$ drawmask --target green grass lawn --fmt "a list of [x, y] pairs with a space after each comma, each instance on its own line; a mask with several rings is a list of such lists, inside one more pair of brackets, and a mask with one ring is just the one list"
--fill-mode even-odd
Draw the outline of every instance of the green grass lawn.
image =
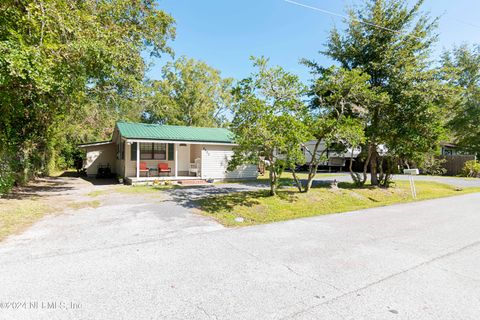
[[92, 197], [96, 197], [104, 195], [109, 193], [108, 192], [107, 190], [94, 190], [96, 191], [92, 191], [88, 193], [87, 192], [87, 196]]
[[49, 212], [49, 207], [44, 203], [36, 199], [11, 199], [7, 200], [0, 200], [0, 241], [7, 237], [7, 236], [21, 231], [28, 227], [47, 213]]
[[68, 208], [69, 207], [76, 210], [86, 208], [98, 208], [101, 204], [102, 203], [98, 200], [95, 200], [91, 201], [86, 201], [72, 202], [68, 204]]
[[[335, 177], [339, 175], [345, 174], [344, 172], [334, 173], [322, 173], [318, 172], [315, 177], [315, 179], [326, 178], [330, 178]], [[284, 182], [293, 182], [293, 176], [291, 172], [287, 171], [283, 172], [280, 180]], [[264, 175], [259, 175], [257, 179], [257, 180], [262, 181], [268, 182], [269, 178], [269, 174], [267, 170]], [[306, 172], [300, 172], [296, 174], [299, 179], [303, 179], [306, 180], [308, 177], [308, 173]]]
[[56, 202], [52, 202], [52, 200], [46, 200], [36, 197], [28, 197], [30, 198], [8, 199], [0, 199], [0, 242], [9, 235], [19, 233], [26, 229], [44, 216], [48, 214], [61, 212], [66, 207], [71, 208], [76, 210], [89, 207], [96, 208], [102, 204], [98, 200], [88, 201], [72, 202], [66, 201]]
[[133, 195], [138, 194], [153, 194], [158, 193], [158, 191], [170, 189], [174, 188], [179, 186], [171, 185], [159, 185], [155, 186], [143, 185], [138, 185], [134, 186], [128, 185], [120, 185], [122, 186], [117, 186], [113, 188], [105, 190], [95, 190], [88, 193], [86, 195], [93, 198], [106, 195], [113, 193], [129, 194]]
[[[205, 198], [197, 201], [202, 214], [212, 217], [226, 226], [241, 226], [259, 224], [305, 217], [350, 211], [413, 201], [408, 181], [397, 181], [395, 185], [387, 189], [366, 186], [358, 189], [349, 183], [339, 183], [339, 189], [332, 189], [328, 187], [320, 187], [314, 188], [308, 193], [298, 193], [294, 188], [280, 189], [276, 197], [269, 196], [266, 190], [230, 194]], [[466, 188], [459, 190], [452, 186], [435, 182], [421, 181], [416, 181], [417, 195], [417, 200], [421, 200], [452, 196], [476, 192], [480, 192], [480, 188]], [[235, 222], [236, 217], [244, 218], [244, 222]]]
[[137, 194], [156, 193], [159, 191], [166, 190], [174, 188], [181, 188], [181, 186], [173, 185], [158, 185], [154, 186], [144, 185], [124, 185], [111, 189], [115, 192], [127, 194]]

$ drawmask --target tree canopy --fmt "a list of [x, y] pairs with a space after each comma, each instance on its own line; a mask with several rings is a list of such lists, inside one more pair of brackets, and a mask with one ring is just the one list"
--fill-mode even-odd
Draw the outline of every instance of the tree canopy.
[[[334, 67], [327, 68], [319, 67], [311, 62], [305, 62], [311, 66], [315, 81], [311, 87], [309, 92], [311, 99], [309, 108], [308, 127], [316, 142], [313, 149], [309, 150], [305, 145], [304, 148], [310, 155], [309, 171], [308, 180], [304, 190], [308, 192], [326, 150], [335, 149], [343, 151], [349, 148], [357, 148], [366, 141], [363, 129], [368, 119], [368, 107], [375, 103], [380, 103], [384, 96], [376, 94], [369, 83], [370, 76], [359, 69], [348, 70], [344, 68]], [[322, 142], [325, 148], [320, 152], [319, 147]], [[352, 173], [352, 177], [358, 177]]]
[[16, 172], [15, 179], [20, 182], [38, 171], [47, 171], [54, 163], [57, 145], [69, 132], [80, 136], [84, 131], [70, 130], [77, 123], [83, 123], [82, 128], [99, 128], [121, 116], [140, 117], [140, 112], [135, 102], [141, 92], [147, 66], [143, 55], [150, 54], [157, 57], [164, 53], [172, 53], [167, 41], [175, 36], [174, 19], [158, 8], [154, 0], [72, 1], [65, 0], [47, 1], [23, 1], [5, 0], [0, 5], [0, 111], [2, 115], [0, 130], [0, 154], [4, 177], [13, 178], [5, 172]]
[[[428, 155], [431, 160], [440, 139], [448, 136], [470, 153], [480, 153], [480, 88], [480, 47], [460, 46], [443, 55], [441, 69], [432, 64], [431, 49], [437, 38], [436, 32], [437, 20], [422, 12], [423, 0], [365, 0], [363, 6], [350, 10], [345, 30], [332, 29], [322, 53], [336, 61], [338, 66], [326, 68], [311, 60], [302, 61], [311, 68], [313, 77], [310, 87], [304, 86], [298, 77], [279, 66], [270, 67], [266, 58], [253, 58], [254, 73], [240, 81], [222, 77], [220, 71], [201, 61], [182, 57], [164, 64], [158, 81], [146, 78], [149, 57], [174, 56], [168, 42], [175, 38], [175, 21], [153, 0], [21, 0], [6, 0], [0, 3], [0, 165], [0, 193], [40, 173], [47, 173], [57, 166], [67, 166], [76, 152], [76, 143], [110, 138], [115, 121], [122, 120], [193, 126], [230, 126], [236, 135], [238, 144], [230, 167], [263, 158], [270, 172], [271, 192], [275, 193], [280, 176], [285, 168], [292, 169], [299, 191], [308, 191], [324, 155], [317, 150], [321, 142], [328, 148], [351, 150], [360, 146], [365, 165], [361, 173], [350, 172], [357, 184], [364, 184], [369, 170], [372, 184], [386, 186], [397, 165], [417, 164]], [[310, 154], [309, 173], [306, 186], [296, 179], [295, 166], [305, 164], [304, 151]], [[308, 150], [307, 140], [316, 140], [314, 149]]]
[[226, 117], [229, 110], [231, 101], [232, 79], [222, 79], [220, 72], [203, 62], [192, 59], [182, 57], [176, 61], [167, 63], [162, 70], [162, 79], [152, 82], [152, 92], [146, 100], [147, 107], [145, 111], [144, 118], [147, 122], [165, 123], [178, 125], [199, 126], [209, 127], [222, 125], [227, 121]]
[[237, 145], [233, 158], [229, 165], [231, 169], [242, 163], [258, 163], [260, 159], [264, 159], [265, 165], [269, 172], [270, 190], [271, 194], [275, 196], [281, 174], [285, 168], [291, 168], [305, 160], [301, 150], [301, 144], [310, 138], [303, 119], [305, 115], [305, 105], [302, 99], [306, 89], [296, 76], [279, 67], [269, 67], [267, 58], [252, 58], [254, 67], [258, 69], [249, 77], [239, 81], [234, 90], [235, 98], [234, 117], [230, 127], [236, 136]]
[[[438, 110], [445, 101], [441, 84], [431, 65], [429, 57], [431, 46], [437, 38], [435, 32], [437, 21], [420, 11], [423, 1], [418, 1], [410, 8], [406, 0], [368, 0], [365, 5], [357, 10], [350, 10], [347, 28], [343, 33], [334, 28], [331, 32], [326, 49], [323, 53], [339, 62], [342, 67], [348, 70], [359, 69], [368, 74], [371, 87], [377, 94], [385, 95], [380, 102], [365, 104], [364, 118], [367, 156], [371, 173], [371, 183], [386, 185], [393, 169], [398, 161], [411, 159], [436, 147], [442, 129]], [[385, 157], [379, 153], [381, 145], [389, 151]]]
[[455, 48], [450, 52], [445, 53], [442, 59], [444, 70], [444, 79], [455, 88], [458, 90], [458, 99], [456, 105], [449, 114], [449, 126], [453, 133], [453, 138], [456, 143], [466, 151], [475, 154], [480, 154], [480, 53], [480, 47], [476, 46], [470, 49], [467, 45], [463, 45]]

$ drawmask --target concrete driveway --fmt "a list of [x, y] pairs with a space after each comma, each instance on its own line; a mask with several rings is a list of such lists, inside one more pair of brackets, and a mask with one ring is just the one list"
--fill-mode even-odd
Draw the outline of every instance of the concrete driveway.
[[[102, 207], [83, 209], [45, 218], [24, 233], [0, 244], [0, 319], [370, 319], [478, 319], [480, 306], [480, 194], [475, 194], [291, 221], [237, 229], [226, 229], [209, 219], [192, 213], [190, 198], [205, 192], [225, 192], [224, 188], [211, 187], [204, 189], [175, 190], [157, 195], [137, 195], [113, 194], [104, 196]], [[227, 185], [232, 191], [253, 186]]]

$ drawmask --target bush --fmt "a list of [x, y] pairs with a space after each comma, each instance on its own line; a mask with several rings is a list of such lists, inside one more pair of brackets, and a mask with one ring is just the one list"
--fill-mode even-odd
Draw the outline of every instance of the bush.
[[6, 160], [1, 158], [0, 159], [0, 195], [7, 194], [11, 190], [14, 185], [15, 181], [15, 176], [10, 166]]
[[475, 160], [466, 161], [463, 169], [463, 175], [467, 177], [480, 177], [480, 162]]
[[427, 155], [422, 165], [423, 173], [429, 175], [444, 175], [448, 171], [443, 166], [446, 161], [446, 159], [440, 159], [436, 157], [433, 155]]

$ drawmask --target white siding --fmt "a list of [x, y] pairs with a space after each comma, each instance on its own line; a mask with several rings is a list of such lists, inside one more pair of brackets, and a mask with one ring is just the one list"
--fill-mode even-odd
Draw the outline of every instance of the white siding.
[[201, 152], [201, 175], [203, 179], [241, 179], [256, 178], [258, 174], [256, 165], [243, 165], [231, 172], [227, 172], [228, 163], [233, 154], [232, 146], [203, 145]]

